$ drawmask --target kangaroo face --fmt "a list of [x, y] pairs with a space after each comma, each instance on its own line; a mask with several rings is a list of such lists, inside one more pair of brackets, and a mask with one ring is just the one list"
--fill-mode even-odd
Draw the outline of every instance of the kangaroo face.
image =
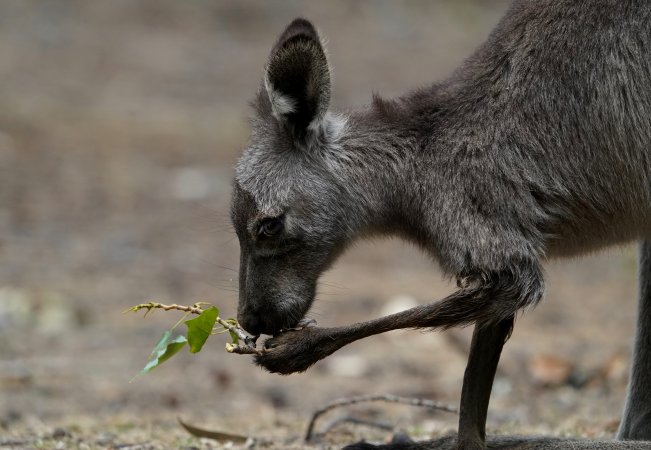
[[[331, 217], [320, 213], [324, 199], [315, 198], [301, 186], [292, 186], [284, 199], [264, 206], [250, 193], [236, 182], [233, 199], [233, 219], [240, 243], [240, 268], [238, 318], [245, 329], [252, 333], [276, 334], [280, 329], [293, 327], [306, 314], [314, 299], [317, 279], [335, 257], [343, 234]], [[326, 197], [331, 193], [320, 191]]]
[[326, 57], [313, 26], [305, 20], [297, 19], [283, 33], [271, 53], [263, 84], [255, 101], [250, 142], [237, 164], [232, 199], [232, 220], [241, 245], [238, 318], [244, 328], [254, 334], [275, 334], [283, 328], [292, 328], [306, 314], [314, 299], [317, 279], [339, 252], [347, 235], [342, 215], [341, 192], [324, 155], [343, 127], [342, 122], [327, 114], [330, 91], [330, 79]]

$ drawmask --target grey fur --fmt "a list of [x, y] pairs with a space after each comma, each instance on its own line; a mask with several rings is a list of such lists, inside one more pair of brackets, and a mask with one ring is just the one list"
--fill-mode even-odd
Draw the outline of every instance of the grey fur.
[[[331, 85], [327, 60], [315, 28], [302, 18], [292, 22], [273, 48], [262, 85], [254, 103], [251, 140], [236, 168], [232, 215], [241, 246], [239, 321], [251, 332], [273, 334], [293, 326], [310, 310], [318, 277], [353, 240], [375, 234], [395, 234], [416, 243], [438, 260], [445, 271], [459, 280], [461, 289], [444, 300], [395, 317], [396, 326], [442, 328], [475, 323], [493, 337], [497, 359], [511, 327], [502, 327], [520, 311], [537, 305], [545, 288], [541, 266], [545, 258], [571, 256], [620, 243], [651, 237], [651, 3], [639, 0], [548, 0], [536, 1], [516, 1], [485, 43], [446, 80], [391, 101], [375, 97], [370, 109], [339, 116], [328, 112]], [[651, 262], [642, 263], [640, 316], [631, 384], [619, 439], [651, 439], [651, 332]], [[476, 410], [460, 429], [460, 448], [482, 448], [485, 417], [494, 362], [471, 356], [464, 385], [485, 376], [490, 382], [481, 390], [462, 399], [462, 408]], [[346, 343], [343, 337], [316, 356], [277, 353], [257, 360], [267, 368], [284, 373], [304, 369]], [[357, 330], [356, 339], [390, 329], [392, 324], [379, 320]], [[260, 230], [272, 219], [284, 226], [279, 235], [268, 236]]]

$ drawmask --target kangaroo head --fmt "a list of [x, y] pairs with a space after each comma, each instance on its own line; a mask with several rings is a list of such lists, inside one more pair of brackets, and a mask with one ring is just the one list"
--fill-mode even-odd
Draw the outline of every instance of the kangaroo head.
[[314, 299], [317, 279], [342, 249], [349, 233], [343, 189], [332, 168], [330, 157], [345, 126], [343, 119], [328, 113], [331, 83], [327, 58], [314, 27], [305, 19], [297, 19], [288, 26], [272, 49], [261, 87], [255, 100], [250, 141], [236, 167], [232, 203], [232, 220], [240, 242], [240, 268], [238, 318], [245, 329], [252, 333], [276, 334], [280, 329], [293, 327], [306, 314]]

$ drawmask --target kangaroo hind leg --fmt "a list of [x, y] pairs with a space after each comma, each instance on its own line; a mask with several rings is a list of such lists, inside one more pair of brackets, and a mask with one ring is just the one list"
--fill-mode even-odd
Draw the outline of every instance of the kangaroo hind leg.
[[639, 276], [639, 299], [637, 325], [629, 385], [622, 420], [616, 437], [621, 440], [644, 440], [651, 441], [651, 240], [646, 240], [641, 244], [640, 251]]

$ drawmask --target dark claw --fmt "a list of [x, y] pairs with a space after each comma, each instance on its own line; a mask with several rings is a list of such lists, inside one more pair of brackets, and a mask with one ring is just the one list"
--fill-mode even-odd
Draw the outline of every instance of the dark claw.
[[296, 326], [296, 328], [300, 328], [300, 329], [309, 327], [313, 327], [317, 326], [317, 322], [315, 319], [311, 318], [304, 317], [304, 318], [300, 320]]
[[265, 349], [272, 349], [277, 347], [277, 345], [272, 338], [265, 340], [264, 344], [263, 344]]
[[245, 341], [245, 345], [251, 347], [255, 347], [256, 345], [256, 343], [259, 337], [259, 335], [254, 335], [256, 336], [246, 336], [244, 340]]
[[294, 327], [281, 330], [281, 334], [282, 332], [291, 331], [297, 331], [310, 327], [315, 327], [317, 324], [316, 320], [311, 318], [302, 318]]

